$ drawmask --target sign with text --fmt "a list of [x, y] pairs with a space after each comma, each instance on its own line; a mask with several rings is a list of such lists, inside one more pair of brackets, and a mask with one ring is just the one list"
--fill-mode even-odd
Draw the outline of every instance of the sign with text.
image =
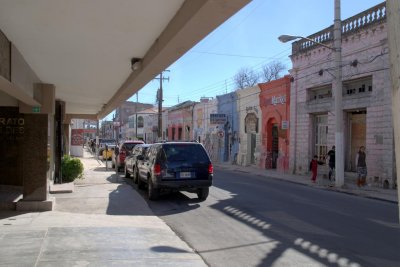
[[72, 129], [71, 132], [71, 145], [74, 146], [82, 146], [84, 142], [84, 135], [83, 137], [84, 130], [82, 129]]
[[210, 114], [210, 124], [225, 124], [227, 120], [226, 115], [227, 114]]
[[284, 130], [289, 129], [289, 121], [282, 121], [282, 127], [280, 127]]
[[25, 130], [25, 119], [21, 117], [2, 117], [0, 114], [0, 138], [6, 140], [16, 140], [20, 139], [24, 136]]
[[271, 104], [274, 105], [281, 104], [285, 104], [286, 102], [286, 95], [282, 95], [280, 96], [273, 96], [271, 99]]

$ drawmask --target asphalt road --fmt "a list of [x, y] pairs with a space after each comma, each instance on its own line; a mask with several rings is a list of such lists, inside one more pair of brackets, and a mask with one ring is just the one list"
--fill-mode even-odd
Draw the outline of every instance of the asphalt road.
[[146, 193], [141, 193], [155, 214], [159, 216], [211, 266], [387, 266], [400, 266], [400, 228], [398, 222], [397, 206], [391, 203], [328, 191], [277, 180], [254, 176], [247, 173], [215, 170], [214, 186], [210, 189], [210, 195], [206, 201], [198, 202], [196, 194], [184, 193], [166, 194], [156, 202], [147, 200]]

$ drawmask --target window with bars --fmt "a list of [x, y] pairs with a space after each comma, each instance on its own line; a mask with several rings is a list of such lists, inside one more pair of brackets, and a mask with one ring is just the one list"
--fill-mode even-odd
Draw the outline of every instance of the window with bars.
[[318, 160], [323, 161], [325, 161], [327, 152], [328, 150], [327, 142], [328, 138], [328, 117], [327, 113], [322, 115], [316, 115], [315, 118], [315, 124], [314, 122], [315, 130], [315, 149], [314, 154], [318, 156]]

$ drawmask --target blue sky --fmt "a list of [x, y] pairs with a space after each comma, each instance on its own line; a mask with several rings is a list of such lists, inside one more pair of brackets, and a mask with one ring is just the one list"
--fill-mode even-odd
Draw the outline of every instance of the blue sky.
[[[254, 0], [218, 28], [211, 33], [182, 57], [168, 68], [170, 72], [165, 74], [171, 79], [163, 84], [164, 94], [163, 106], [172, 106], [187, 100], [199, 101], [200, 97], [214, 97], [234, 90], [233, 76], [243, 67], [247, 67], [259, 72], [262, 66], [276, 60], [281, 61], [290, 70], [291, 64], [289, 57], [291, 50], [291, 43], [284, 44], [278, 41], [277, 37], [282, 34], [307, 36], [319, 31], [333, 24], [334, 9], [334, 0]], [[384, 0], [341, 0], [341, 16], [343, 20], [382, 2]], [[159, 81], [155, 80], [148, 83], [144, 88], [139, 91], [139, 102], [155, 104], [155, 95], [159, 85]], [[136, 102], [136, 94], [128, 100]], [[112, 118], [111, 113], [106, 119]]]

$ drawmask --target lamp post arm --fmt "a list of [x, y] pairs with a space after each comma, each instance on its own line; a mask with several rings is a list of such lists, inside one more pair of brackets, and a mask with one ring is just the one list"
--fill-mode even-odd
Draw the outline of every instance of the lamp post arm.
[[333, 47], [331, 47], [327, 45], [321, 43], [313, 40], [309, 38], [305, 37], [300, 37], [300, 36], [297, 38], [301, 38], [312, 42], [319, 45], [327, 48], [331, 50], [335, 51], [335, 48]]

